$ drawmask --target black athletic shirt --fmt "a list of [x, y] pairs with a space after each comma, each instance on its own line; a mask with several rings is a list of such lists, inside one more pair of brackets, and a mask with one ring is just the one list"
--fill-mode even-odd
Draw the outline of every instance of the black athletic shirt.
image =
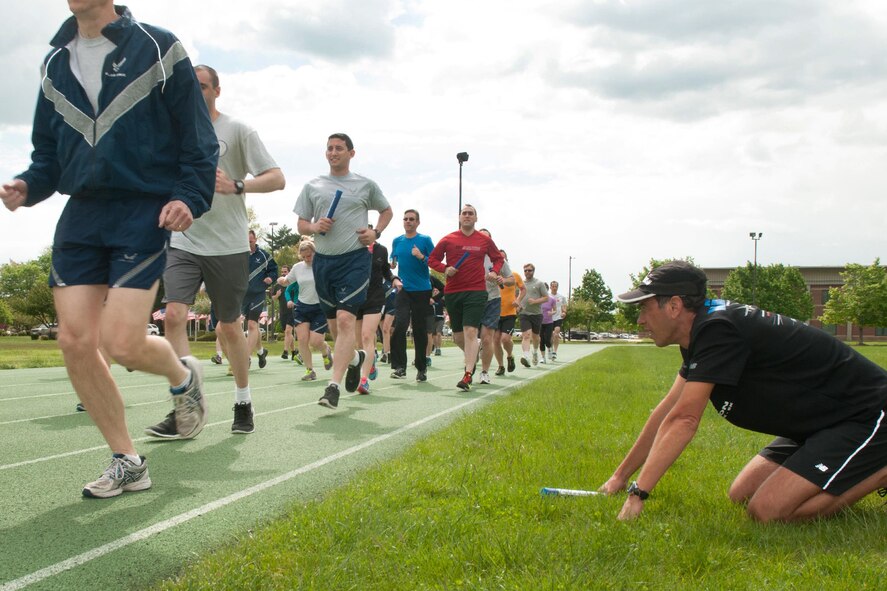
[[684, 361], [679, 374], [688, 381], [715, 384], [711, 397], [712, 404], [722, 417], [739, 427], [802, 441], [812, 434], [841, 422], [870, 420], [887, 407], [887, 372], [849, 347], [821, 330], [784, 316], [767, 312], [755, 307], [721, 300], [708, 300], [694, 321], [688, 349], [680, 348]]

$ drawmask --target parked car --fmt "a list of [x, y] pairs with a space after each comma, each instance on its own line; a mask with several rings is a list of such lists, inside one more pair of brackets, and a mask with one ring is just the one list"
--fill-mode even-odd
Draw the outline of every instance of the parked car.
[[58, 323], [52, 323], [50, 324], [41, 324], [30, 329], [30, 335], [32, 340], [36, 340], [42, 337], [52, 339], [56, 339], [58, 334]]
[[158, 326], [154, 324], [147, 324], [147, 335], [155, 335], [159, 336], [160, 332]]
[[589, 340], [589, 332], [584, 330], [578, 329], [571, 329], [567, 335], [569, 340]]

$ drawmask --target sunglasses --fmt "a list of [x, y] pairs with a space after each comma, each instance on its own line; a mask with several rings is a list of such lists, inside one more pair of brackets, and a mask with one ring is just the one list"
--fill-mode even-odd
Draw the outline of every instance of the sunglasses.
[[416, 218], [412, 217], [405, 217], [404, 216], [403, 221], [408, 221], [413, 222], [411, 221], [416, 221]]
[[530, 273], [534, 272], [534, 269], [524, 269], [523, 271], [526, 273]]

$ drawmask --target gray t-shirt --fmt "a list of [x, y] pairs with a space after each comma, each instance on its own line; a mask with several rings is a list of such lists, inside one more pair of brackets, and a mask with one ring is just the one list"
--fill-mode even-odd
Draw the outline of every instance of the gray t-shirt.
[[[173, 232], [170, 243], [171, 247], [202, 256], [217, 256], [249, 252], [248, 233], [248, 218], [244, 194], [222, 194], [215, 192], [210, 210], [195, 221], [186, 232]], [[231, 180], [241, 180], [249, 174], [255, 177], [264, 172], [278, 167], [254, 129], [242, 122], [221, 113], [213, 124], [219, 143], [219, 167]]]
[[70, 68], [83, 87], [95, 113], [98, 114], [98, 99], [102, 86], [102, 75], [105, 59], [117, 46], [103, 35], [95, 38], [85, 38], [78, 34], [69, 46], [70, 56]]
[[[492, 281], [487, 278], [486, 283], [486, 287], [488, 295], [487, 302], [496, 299], [501, 299], [501, 291], [497, 281]], [[506, 260], [500, 270], [499, 274], [507, 279], [512, 276], [512, 272]], [[484, 262], [484, 268], [487, 274], [492, 270], [492, 262], [488, 255], [485, 255]]]
[[314, 237], [317, 254], [325, 255], [340, 255], [367, 247], [360, 243], [356, 232], [360, 229], [366, 228], [369, 222], [368, 210], [382, 211], [388, 208], [389, 204], [378, 185], [372, 180], [354, 173], [349, 173], [344, 176], [321, 175], [305, 184], [295, 204], [294, 211], [299, 218], [314, 221], [327, 216], [337, 189], [343, 192], [333, 216], [334, 222], [332, 229], [324, 236], [318, 234]]
[[542, 281], [535, 278], [528, 281], [525, 279], [524, 283], [526, 291], [526, 296], [522, 301], [524, 305], [520, 312], [520, 315], [542, 315], [541, 303], [535, 304], [526, 303], [531, 299], [537, 299], [544, 296], [548, 296], [548, 290]]
[[552, 295], [557, 301], [556, 305], [552, 314], [553, 321], [557, 321], [563, 319], [561, 312], [566, 305], [567, 301], [565, 296], [561, 294]]

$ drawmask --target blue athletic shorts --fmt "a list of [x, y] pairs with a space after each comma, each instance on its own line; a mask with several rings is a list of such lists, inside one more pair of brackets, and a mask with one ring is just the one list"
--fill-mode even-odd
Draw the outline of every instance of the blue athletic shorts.
[[487, 301], [481, 321], [482, 326], [484, 326], [492, 330], [498, 330], [501, 307], [501, 298], [497, 298]]
[[293, 310], [293, 325], [296, 326], [303, 323], [310, 323], [310, 331], [325, 335], [328, 329], [328, 322], [323, 310], [319, 304], [307, 304], [298, 301]]
[[158, 227], [159, 214], [166, 202], [158, 197], [150, 196], [139, 197], [130, 195], [123, 199], [88, 197], [70, 197], [57, 224], [52, 250], [52, 269], [50, 275], [50, 286], [95, 285], [141, 289], [150, 289], [162, 275], [166, 261], [166, 250], [169, 237], [169, 231]]
[[249, 321], [258, 322], [265, 305], [265, 294], [263, 293], [251, 295], [249, 293], [245, 298], [242, 307], [242, 315]]
[[316, 288], [322, 307], [327, 318], [334, 318], [337, 310], [345, 310], [356, 316], [357, 312], [366, 299], [371, 271], [372, 252], [365, 248], [360, 249], [341, 255], [329, 256], [316, 253], [312, 264]]

